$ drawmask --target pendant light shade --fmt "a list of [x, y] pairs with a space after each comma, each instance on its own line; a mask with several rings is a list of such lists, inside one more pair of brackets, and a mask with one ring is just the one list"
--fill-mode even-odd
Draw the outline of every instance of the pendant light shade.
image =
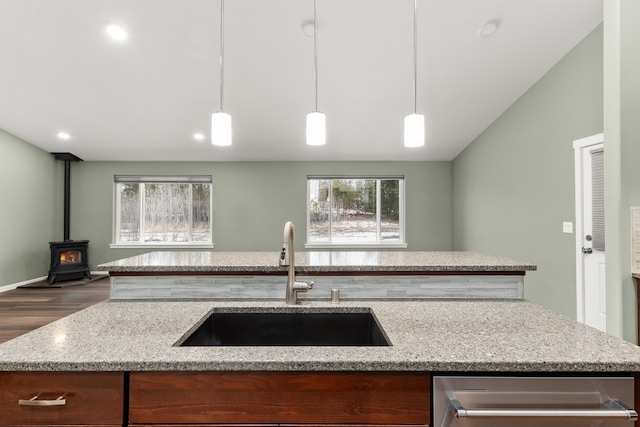
[[424, 115], [416, 113], [405, 116], [404, 122], [404, 147], [419, 147], [424, 145], [425, 133], [425, 124]]
[[317, 30], [318, 26], [317, 11], [317, 0], [314, 0], [314, 72], [315, 94], [315, 110], [307, 115], [306, 122], [306, 144], [315, 146], [320, 145], [324, 145], [326, 141], [326, 118], [324, 114], [318, 111], [317, 105], [318, 95], [318, 66], [317, 43]]
[[228, 114], [223, 112], [224, 90], [224, 0], [220, 0], [220, 84], [220, 111], [211, 115], [211, 141], [213, 145], [220, 146], [230, 146], [232, 143], [232, 125], [231, 116]]
[[425, 120], [424, 115], [417, 113], [417, 0], [414, 0], [414, 28], [413, 51], [414, 81], [413, 80], [414, 94], [414, 106], [413, 113], [405, 117], [404, 122], [404, 147], [420, 147], [424, 145], [425, 135]]
[[306, 121], [306, 143], [309, 145], [324, 145], [326, 141], [326, 121], [324, 113], [316, 112], [318, 111], [307, 114]]
[[222, 112], [217, 112], [211, 115], [211, 141], [213, 145], [220, 146], [230, 146], [232, 142], [232, 122], [231, 117], [229, 114]]

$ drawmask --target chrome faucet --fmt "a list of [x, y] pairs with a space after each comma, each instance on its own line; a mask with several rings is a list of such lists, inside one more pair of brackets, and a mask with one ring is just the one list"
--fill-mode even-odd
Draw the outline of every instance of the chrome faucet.
[[285, 302], [288, 304], [297, 304], [297, 292], [306, 292], [313, 288], [313, 282], [300, 282], [296, 281], [295, 272], [295, 260], [294, 241], [295, 233], [293, 223], [289, 221], [284, 224], [284, 232], [282, 248], [280, 256], [279, 265], [283, 267], [288, 267], [288, 275], [286, 287]]

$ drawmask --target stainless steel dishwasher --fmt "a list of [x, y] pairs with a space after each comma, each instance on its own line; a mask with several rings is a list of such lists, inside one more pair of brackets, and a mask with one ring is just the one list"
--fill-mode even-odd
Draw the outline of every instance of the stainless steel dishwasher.
[[507, 377], [489, 376], [434, 376], [433, 393], [433, 427], [465, 426], [470, 427], [525, 427], [536, 426], [595, 427], [632, 426], [638, 417], [637, 412], [627, 405], [634, 405], [634, 382], [632, 377], [543, 377], [511, 376]]

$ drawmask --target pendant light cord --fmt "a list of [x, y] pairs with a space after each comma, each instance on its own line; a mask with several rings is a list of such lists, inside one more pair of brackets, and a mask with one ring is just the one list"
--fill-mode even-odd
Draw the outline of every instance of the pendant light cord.
[[315, 94], [315, 107], [314, 111], [318, 112], [318, 66], [317, 43], [318, 24], [317, 15], [317, 0], [314, 0], [314, 72]]
[[221, 13], [220, 24], [220, 111], [224, 111], [223, 107], [224, 95], [224, 0], [220, 1], [221, 8], [220, 13]]
[[413, 83], [414, 95], [414, 114], [418, 113], [417, 112], [417, 0], [414, 0], [414, 21], [413, 44], [413, 57], [414, 79]]

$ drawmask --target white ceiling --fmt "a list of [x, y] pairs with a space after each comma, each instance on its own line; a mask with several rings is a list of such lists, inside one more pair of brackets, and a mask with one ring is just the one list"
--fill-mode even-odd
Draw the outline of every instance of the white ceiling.
[[[304, 138], [305, 115], [314, 109], [314, 70], [313, 39], [303, 35], [302, 23], [313, 18], [313, 0], [226, 0], [225, 5], [225, 43], [224, 110], [233, 117], [233, 146], [215, 148], [209, 141], [210, 115], [219, 109], [219, 40], [220, 4], [218, 0], [0, 0], [0, 128], [50, 152], [70, 152], [86, 160], [254, 161], [267, 160], [451, 160], [602, 21], [602, 0], [418, 0], [418, 111], [426, 115], [426, 146], [412, 149], [403, 147], [403, 117], [413, 112], [413, 0], [318, 0], [318, 109], [327, 116], [327, 145], [318, 147], [306, 146]], [[105, 25], [116, 22], [129, 31], [128, 41], [117, 43], [105, 37]], [[478, 30], [489, 21], [499, 22], [499, 31], [491, 38], [478, 37]], [[62, 129], [72, 136], [63, 142], [55, 136]], [[205, 133], [206, 141], [195, 141], [194, 132]]]

